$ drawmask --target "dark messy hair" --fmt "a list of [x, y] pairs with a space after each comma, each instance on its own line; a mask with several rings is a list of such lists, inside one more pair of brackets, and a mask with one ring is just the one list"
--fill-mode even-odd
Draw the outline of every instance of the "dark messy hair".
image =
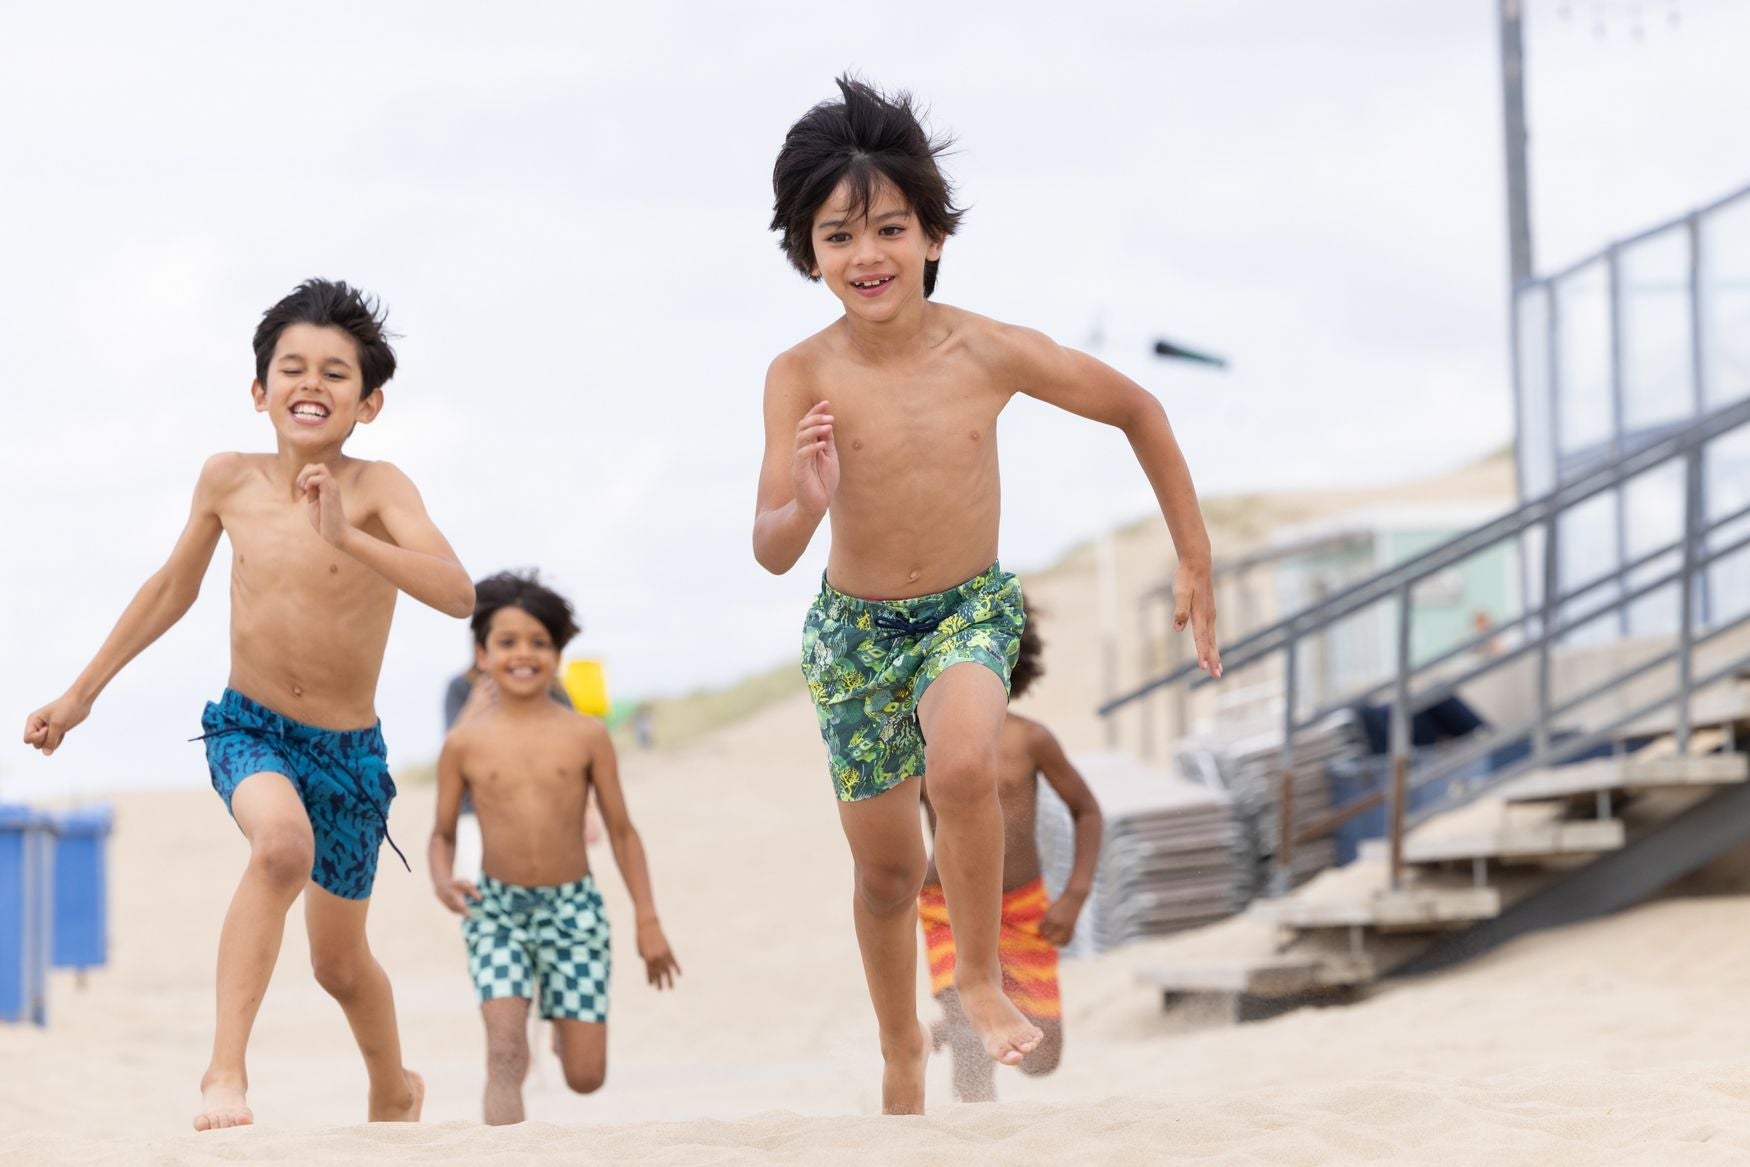
[[341, 281], [311, 279], [305, 281], [265, 312], [253, 338], [257, 379], [265, 385], [269, 366], [283, 330], [298, 323], [337, 328], [352, 336], [357, 349], [362, 382], [361, 398], [375, 391], [392, 377], [396, 368], [396, 356], [388, 341], [390, 335], [385, 328], [386, 315], [375, 298]]
[[1043, 642], [1037, 626], [1037, 610], [1023, 597], [1024, 626], [1020, 639], [1018, 659], [1011, 672], [1010, 687], [1010, 700], [1021, 698], [1032, 683], [1045, 674], [1042, 658]]
[[[908, 92], [887, 96], [867, 83], [846, 75], [836, 79], [844, 100], [817, 104], [789, 129], [773, 169], [774, 211], [771, 229], [782, 233], [781, 248], [801, 274], [814, 280], [813, 217], [842, 182], [849, 181], [851, 217], [865, 216], [877, 185], [883, 180], [891, 183], [904, 198], [930, 240], [940, 243], [955, 232], [965, 210], [953, 206], [953, 188], [938, 166], [938, 158], [953, 144], [947, 136], [932, 138], [921, 125]], [[927, 297], [934, 291], [939, 260], [925, 263], [924, 290]]]
[[542, 624], [553, 640], [556, 650], [561, 650], [580, 631], [571, 604], [539, 581], [537, 572], [532, 570], [526, 573], [500, 572], [477, 582], [475, 586], [476, 604], [470, 623], [477, 646], [485, 645], [494, 615], [503, 608], [518, 607]]

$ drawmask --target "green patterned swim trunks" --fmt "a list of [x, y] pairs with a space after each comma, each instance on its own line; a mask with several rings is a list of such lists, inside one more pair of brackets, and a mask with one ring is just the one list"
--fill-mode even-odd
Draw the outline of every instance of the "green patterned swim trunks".
[[948, 668], [967, 661], [986, 665], [1008, 685], [1024, 622], [1021, 587], [1016, 577], [995, 565], [953, 589], [932, 595], [888, 601], [866, 600], [844, 594], [823, 581], [821, 592], [807, 611], [800, 662], [828, 752], [829, 769], [838, 799], [848, 802], [869, 798], [923, 773], [925, 745], [916, 709], [928, 686]]

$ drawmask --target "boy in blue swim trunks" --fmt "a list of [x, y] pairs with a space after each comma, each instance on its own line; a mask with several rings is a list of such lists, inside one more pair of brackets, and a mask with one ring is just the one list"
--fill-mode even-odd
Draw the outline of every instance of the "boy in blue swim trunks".
[[[596, 1091], [605, 1079], [610, 954], [609, 928], [586, 848], [586, 810], [593, 790], [617, 864], [635, 907], [638, 950], [651, 986], [669, 988], [679, 970], [657, 918], [642, 841], [628, 816], [611, 739], [601, 722], [555, 702], [551, 696], [561, 651], [578, 630], [569, 603], [531, 576], [501, 573], [479, 582], [473, 621], [478, 669], [493, 693], [450, 731], [439, 759], [436, 821], [427, 854], [435, 893], [440, 902], [459, 915], [487, 1035], [486, 1123], [496, 1125], [523, 1121], [522, 1083], [531, 1060], [526, 1025], [531, 1000], [554, 1025], [556, 1047], [569, 1088], [584, 1094]], [[472, 796], [483, 842], [482, 871], [476, 881], [453, 876], [459, 808], [465, 792]]]
[[349, 458], [342, 450], [354, 427], [376, 419], [396, 363], [375, 301], [343, 283], [311, 279], [265, 312], [255, 334], [254, 405], [275, 427], [275, 453], [221, 453], [207, 460], [197, 481], [190, 516], [165, 565], [140, 589], [95, 657], [65, 694], [27, 718], [24, 741], [49, 755], [89, 714], [96, 698], [125, 664], [169, 629], [191, 607], [222, 533], [232, 542], [231, 666], [227, 690], [201, 717], [212, 783], [250, 844], [250, 857], [221, 929], [216, 980], [216, 1031], [194, 1126], [199, 1130], [250, 1124], [245, 1057], [250, 1033], [279, 952], [287, 911], [302, 892], [315, 977], [342, 1006], [369, 1076], [369, 1120], [417, 1120], [425, 1091], [420, 1077], [403, 1067], [391, 985], [366, 944], [365, 921], [390, 800], [395, 795], [373, 701], [394, 606], [400, 592], [459, 619], [473, 611], [473, 585], [407, 477], [392, 465]]
[[917, 1014], [915, 906], [926, 864], [919, 817], [919, 788], [925, 780], [938, 820], [935, 853], [958, 951], [954, 986], [967, 1020], [994, 1061], [1015, 1066], [1039, 1045], [1042, 1034], [1003, 993], [998, 952], [1004, 829], [997, 793], [997, 743], [1022, 622], [1020, 587], [996, 562], [1000, 491], [994, 437], [1001, 408], [1019, 392], [1122, 430], [1152, 486], [1177, 548], [1176, 625], [1192, 627], [1200, 664], [1219, 675], [1208, 542], [1189, 472], [1159, 401], [1124, 375], [1045, 336], [930, 301], [944, 244], [962, 218], [936, 160], [947, 144], [922, 129], [905, 94], [890, 98], [860, 82], [840, 78], [842, 100], [819, 104], [791, 127], [774, 167], [774, 228], [793, 267], [837, 297], [843, 316], [771, 362], [764, 392], [765, 443], [753, 536], [755, 558], [774, 574], [790, 570], [829, 511], [833, 535], [823, 585], [806, 619], [802, 665], [827, 747], [829, 770], [855, 867], [853, 914], [885, 1063], [882, 1106], [889, 1113], [920, 1113], [930, 1039]]

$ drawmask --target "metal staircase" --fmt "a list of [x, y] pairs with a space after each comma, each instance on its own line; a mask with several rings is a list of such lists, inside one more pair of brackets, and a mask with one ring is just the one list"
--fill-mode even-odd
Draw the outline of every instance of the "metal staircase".
[[[1390, 702], [1390, 763], [1385, 782], [1308, 823], [1281, 814], [1275, 854], [1277, 896], [1253, 908], [1277, 928], [1269, 946], [1150, 970], [1144, 979], [1166, 993], [1231, 992], [1249, 1000], [1291, 1000], [1365, 985], [1383, 975], [1437, 969], [1526, 931], [1625, 907], [1750, 837], [1750, 760], [1738, 750], [1750, 720], [1750, 610], [1706, 620], [1699, 599], [1710, 568], [1750, 548], [1750, 505], [1724, 514], [1707, 514], [1701, 468], [1717, 444], [1750, 436], [1750, 400], [1722, 408], [1478, 527], [1244, 638], [1224, 651], [1225, 672], [1272, 671], [1282, 688], [1277, 806], [1292, 806], [1300, 743], [1339, 709], [1384, 697]], [[1575, 586], [1562, 588], [1556, 562], [1566, 520], [1589, 500], [1676, 464], [1685, 482], [1681, 528], [1667, 544]], [[1420, 661], [1411, 657], [1417, 591], [1441, 573], [1508, 542], [1534, 548], [1542, 585], [1518, 617]], [[1356, 615], [1383, 605], [1396, 628], [1396, 672], [1376, 685], [1323, 704], [1299, 700], [1301, 655], [1309, 639]], [[1490, 682], [1523, 692], [1519, 717], [1474, 732], [1446, 749], [1419, 752], [1411, 747], [1411, 716], [1435, 701]], [[1387, 807], [1387, 836], [1355, 862], [1294, 889], [1290, 875], [1295, 848], [1380, 805]], [[1678, 627], [1668, 636], [1583, 644], [1586, 629], [1614, 621], [1630, 606], [1675, 588]], [[1109, 701], [1100, 712], [1112, 718], [1174, 688], [1193, 694], [1210, 681], [1187, 663]], [[1478, 770], [1513, 742], [1528, 745], [1518, 761]], [[1429, 788], [1443, 793], [1411, 812], [1412, 797]], [[1608, 756], [1574, 760], [1605, 746]]]

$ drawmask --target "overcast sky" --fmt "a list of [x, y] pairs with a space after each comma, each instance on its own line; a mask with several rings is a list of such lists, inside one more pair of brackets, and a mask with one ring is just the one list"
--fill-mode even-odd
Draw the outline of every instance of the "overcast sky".
[[[785, 130], [846, 69], [918, 94], [961, 145], [950, 166], [970, 213], [946, 251], [937, 297], [1089, 348], [1162, 396], [1205, 494], [1387, 481], [1460, 464], [1510, 440], [1498, 58], [1492, 0], [1154, 0], [1146, 3], [464, 4], [416, 3], [5, 5], [0, 18], [0, 335], [9, 424], [0, 433], [5, 618], [0, 710], [13, 726], [66, 686], [177, 535], [200, 461], [215, 449], [271, 450], [270, 427], [249, 408], [250, 336], [260, 311], [308, 275], [347, 278], [381, 295], [403, 340], [385, 411], [348, 449], [407, 469], [472, 573], [536, 564], [577, 603], [586, 630], [575, 651], [602, 657], [618, 695], [682, 692], [792, 658], [827, 536], [784, 578], [765, 575], [749, 553], [762, 375], [771, 356], [834, 318], [836, 301], [788, 270], [769, 231], [771, 162]], [[1750, 181], [1741, 112], [1750, 105], [1750, 6], [1723, 0], [1633, 4], [1527, 0], [1536, 256], [1545, 270]], [[205, 782], [195, 721], [226, 680], [226, 551], [222, 548], [196, 610], [126, 671], [52, 763], [15, 744], [0, 755], [0, 797], [42, 786]], [[1024, 570], [1151, 506], [1146, 484], [1118, 434], [1019, 400], [1003, 421], [1004, 560]], [[464, 626], [403, 601], [378, 701], [397, 760], [434, 756], [442, 682], [470, 657]], [[1224, 374], [1168, 365], [1147, 355], [1157, 334], [1229, 356]]]

